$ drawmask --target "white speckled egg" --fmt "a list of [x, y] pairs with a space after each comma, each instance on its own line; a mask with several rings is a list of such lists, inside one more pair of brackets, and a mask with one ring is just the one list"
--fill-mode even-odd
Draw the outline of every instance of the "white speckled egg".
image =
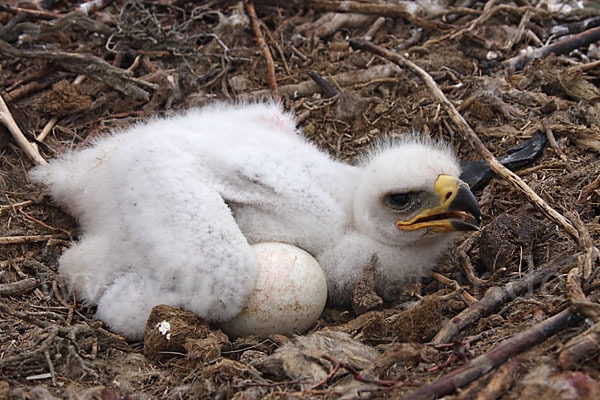
[[231, 336], [238, 337], [253, 335], [265, 337], [275, 333], [281, 334], [298, 333], [307, 330], [317, 321], [325, 306], [327, 298], [327, 285], [324, 273], [317, 261], [305, 251], [297, 247], [282, 243], [267, 242], [253, 245], [259, 264], [259, 271], [255, 288], [248, 303], [235, 318], [220, 325], [221, 329]]

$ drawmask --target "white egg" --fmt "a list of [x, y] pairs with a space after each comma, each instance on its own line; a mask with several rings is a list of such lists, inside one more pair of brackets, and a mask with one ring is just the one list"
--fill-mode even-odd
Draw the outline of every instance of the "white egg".
[[269, 242], [256, 244], [252, 246], [256, 253], [259, 265], [259, 271], [255, 287], [249, 301], [239, 314], [231, 320], [220, 324], [221, 329], [233, 337], [239, 337], [253, 335], [264, 337], [273, 334], [299, 333], [308, 329], [317, 321], [325, 306], [327, 298], [327, 285], [324, 273], [317, 261], [307, 252], [297, 247], [288, 244]]

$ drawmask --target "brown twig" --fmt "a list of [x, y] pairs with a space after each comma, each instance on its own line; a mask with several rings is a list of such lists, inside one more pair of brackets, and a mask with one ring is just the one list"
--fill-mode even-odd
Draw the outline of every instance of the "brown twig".
[[[395, 65], [391, 64], [374, 66], [367, 69], [355, 71], [346, 72], [335, 75], [331, 77], [331, 81], [336, 82], [339, 86], [344, 87], [352, 85], [366, 83], [376, 79], [379, 79], [396, 75], [401, 69]], [[312, 94], [319, 91], [320, 87], [313, 80], [309, 80], [296, 84], [291, 84], [279, 87], [281, 96], [298, 98]], [[260, 90], [248, 94], [247, 96], [240, 97], [257, 98], [267, 96], [270, 92], [269, 90]]]
[[572, 309], [568, 308], [552, 317], [500, 343], [487, 352], [477, 357], [461, 367], [406, 396], [402, 400], [434, 399], [451, 393], [484, 375], [510, 358], [522, 352], [530, 349], [565, 328], [576, 319], [577, 315]]
[[326, 97], [333, 97], [337, 95], [338, 91], [330, 84], [326, 80], [316, 73], [311, 71], [307, 73], [312, 80], [322, 89]]
[[0, 122], [6, 126], [15, 140], [21, 148], [34, 163], [38, 165], [44, 165], [48, 163], [40, 154], [36, 146], [28, 141], [17, 125], [1, 95], [0, 97]]
[[488, 289], [483, 298], [470, 306], [446, 323], [446, 324], [437, 334], [431, 342], [439, 344], [450, 342], [461, 331], [482, 317], [486, 316], [499, 309], [503, 304], [529, 290], [542, 283], [549, 277], [553, 276], [564, 268], [576, 265], [577, 258], [572, 256], [552, 264], [540, 267], [522, 278], [512, 282], [503, 287], [494, 286]]
[[479, 301], [471, 295], [462, 287], [454, 280], [446, 277], [436, 272], [431, 272], [430, 274], [433, 278], [442, 283], [446, 285], [450, 286], [456, 291], [460, 291], [460, 293], [469, 304], [477, 303], [475, 302]]
[[577, 367], [584, 361], [597, 357], [598, 353], [600, 353], [600, 323], [597, 323], [582, 333], [574, 337], [562, 346], [558, 358], [558, 362], [561, 367], [565, 369], [569, 369]]
[[285, 54], [285, 53], [279, 44], [275, 39], [272, 34], [269, 28], [261, 21], [260, 20], [260, 24], [265, 31], [270, 41], [271, 41], [278, 52], [281, 58], [285, 70], [288, 75], [292, 75], [292, 73], [286, 59]]
[[588, 317], [597, 324], [600, 323], [600, 304], [590, 301], [585, 295], [581, 286], [582, 276], [582, 266], [585, 261], [585, 255], [580, 255], [578, 258], [578, 267], [571, 269], [567, 275], [567, 278], [565, 287], [567, 295], [572, 307], [579, 313]]
[[401, 4], [390, 4], [366, 3], [355, 1], [341, 1], [319, 0], [309, 0], [306, 6], [321, 11], [330, 11], [346, 13], [355, 13], [388, 17], [393, 18], [402, 18], [408, 21], [418, 27], [426, 28], [449, 29], [450, 25], [440, 22], [424, 20], [417, 18], [409, 11], [405, 5]]
[[132, 77], [130, 72], [113, 66], [100, 58], [92, 55], [72, 53], [61, 51], [33, 50], [31, 49], [23, 50], [15, 48], [4, 41], [0, 39], [0, 53], [13, 57], [30, 58], [36, 58], [48, 60], [55, 62], [59, 64], [66, 69], [75, 72], [94, 78], [104, 83], [126, 95], [136, 99], [145, 101], [149, 100], [149, 93], [145, 90], [139, 87], [140, 85], [155, 89], [159, 86]]
[[84, 3], [78, 6], [77, 9], [87, 15], [88, 15], [105, 8], [114, 2], [114, 0], [92, 0]]
[[65, 79], [64, 74], [57, 74], [59, 75], [48, 76], [44, 76], [40, 77], [41, 79], [26, 83], [15, 88], [7, 91], [7, 98], [13, 101], [17, 100], [32, 94], [46, 89], [55, 83]]
[[566, 24], [553, 26], [549, 29], [547, 31], [548, 36], [553, 35], [556, 37], [558, 37], [570, 34], [579, 33], [598, 26], [600, 25], [600, 17], [596, 16], [585, 20]]
[[558, 145], [558, 144], [553, 134], [552, 129], [544, 124], [544, 130], [547, 138], [550, 145], [560, 158], [566, 165], [569, 170], [572, 171], [574, 170], [565, 154], [562, 151]]
[[565, 54], [579, 47], [583, 47], [600, 40], [600, 27], [596, 27], [558, 42], [539, 48], [533, 51], [518, 55], [503, 62], [503, 65], [507, 68], [511, 68], [518, 71], [530, 61], [540, 58], [544, 58], [551, 54], [560, 55]]
[[600, 173], [596, 178], [595, 180], [588, 184], [583, 187], [577, 200], [577, 204], [581, 204], [587, 201], [589, 199], [587, 199], [590, 194], [590, 193], [599, 188], [600, 188]]
[[0, 245], [13, 244], [19, 244], [35, 242], [45, 241], [56, 238], [62, 237], [62, 235], [59, 236], [55, 235], [30, 235], [28, 236], [16, 236], [0, 237]]
[[10, 296], [23, 294], [28, 293], [36, 289], [40, 284], [40, 280], [36, 278], [27, 278], [18, 281], [5, 284], [0, 284], [0, 296]]
[[538, 195], [517, 175], [502, 165], [487, 148], [456, 109], [454, 105], [448, 100], [432, 77], [425, 71], [409, 60], [395, 53], [384, 48], [371, 43], [351, 40], [350, 43], [353, 48], [370, 52], [379, 55], [388, 59], [400, 66], [408, 69], [420, 77], [427, 86], [436, 100], [442, 104], [455, 124], [471, 142], [493, 171], [497, 174], [508, 180], [512, 185], [522, 192], [535, 207], [541, 212], [564, 229], [574, 240], [579, 241], [579, 235], [577, 231], [567, 219], [551, 207]]
[[476, 400], [490, 400], [499, 398], [511, 387], [518, 375], [526, 370], [525, 367], [518, 357], [513, 357], [504, 364], [494, 373], [485, 387], [478, 394]]
[[254, 33], [256, 37], [257, 43], [262, 52], [267, 64], [269, 83], [272, 95], [275, 101], [280, 102], [281, 98], [277, 84], [276, 79], [274, 62], [270, 51], [266, 43], [260, 27], [259, 21], [255, 11], [253, 2], [250, 0], [244, 0], [247, 12], [250, 18]]

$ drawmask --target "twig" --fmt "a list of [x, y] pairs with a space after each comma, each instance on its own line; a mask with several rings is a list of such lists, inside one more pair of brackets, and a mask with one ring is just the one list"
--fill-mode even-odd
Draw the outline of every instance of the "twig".
[[35, 17], [42, 18], [53, 19], [59, 17], [59, 14], [53, 13], [48, 11], [31, 9], [14, 6], [12, 5], [5, 4], [0, 6], [0, 11], [5, 11], [10, 12], [16, 14], [21, 14], [30, 15]]
[[523, 36], [526, 25], [528, 24], [532, 14], [530, 10], [527, 10], [523, 15], [519, 24], [517, 34], [513, 36], [503, 48], [504, 52], [509, 52], [515, 44], [519, 42]]
[[403, 400], [431, 399], [443, 396], [451, 393], [484, 375], [513, 356], [530, 349], [565, 328], [576, 319], [577, 315], [572, 309], [568, 308], [552, 317], [500, 343], [487, 352], [477, 357], [461, 367], [406, 396]]
[[40, 284], [40, 280], [36, 278], [27, 278], [18, 281], [5, 284], [0, 284], [0, 296], [10, 296], [23, 294], [28, 293], [36, 289]]
[[577, 204], [581, 204], [587, 201], [587, 199], [590, 194], [590, 193], [599, 188], [600, 188], [600, 173], [596, 178], [595, 180], [588, 184], [583, 187], [577, 200]]
[[34, 201], [28, 200], [25, 201], [8, 205], [4, 205], [0, 206], [0, 212], [11, 209], [16, 212], [16, 208], [18, 208], [26, 206], [33, 204], [33, 202]]
[[582, 333], [574, 337], [562, 346], [558, 358], [558, 362], [561, 367], [565, 369], [569, 369], [577, 367], [583, 362], [596, 357], [600, 351], [600, 323], [597, 323]]
[[8, 129], [11, 133], [13, 137], [21, 148], [34, 163], [38, 165], [43, 165], [47, 164], [46, 160], [41, 156], [37, 148], [33, 144], [28, 141], [17, 125], [1, 95], [0, 96], [0, 120]]
[[55, 326], [48, 326], [49, 330], [48, 335], [35, 349], [31, 351], [23, 352], [14, 356], [5, 357], [0, 360], [0, 368], [3, 368], [13, 363], [21, 362], [30, 359], [35, 358], [43, 354], [54, 345], [57, 336], [60, 329]]
[[379, 30], [385, 23], [386, 22], [386, 18], [382, 16], [379, 16], [369, 29], [362, 37], [362, 40], [369, 41], [371, 41], [375, 35]]
[[579, 47], [586, 46], [600, 40], [600, 27], [596, 27], [558, 42], [519, 55], [504, 61], [502, 64], [507, 68], [511, 68], [518, 71], [530, 61], [540, 58], [544, 58], [551, 54], [560, 55], [565, 54]]
[[56, 375], [54, 367], [50, 357], [49, 351], [47, 348], [44, 352], [44, 354], [50, 373], [52, 381], [52, 385], [55, 386], [56, 386]]
[[522, 362], [516, 357], [514, 357], [501, 366], [492, 376], [486, 386], [478, 394], [476, 400], [490, 400], [499, 398], [511, 387], [519, 373], [525, 372], [525, 368]]
[[600, 323], [600, 304], [591, 301], [587, 299], [581, 287], [582, 274], [581, 273], [581, 267], [584, 262], [585, 256], [581, 254], [578, 258], [578, 267], [571, 269], [567, 275], [567, 279], [565, 287], [571, 306], [579, 313], [586, 316], [596, 323]]
[[585, 253], [582, 259], [582, 263], [580, 266], [583, 273], [583, 279], [586, 280], [590, 278], [592, 274], [593, 268], [596, 262], [600, 257], [600, 250], [596, 247], [592, 238], [587, 228], [580, 218], [579, 214], [576, 212], [570, 212], [567, 214], [573, 222], [579, 234], [579, 246], [585, 250]]
[[353, 48], [367, 51], [385, 57], [400, 66], [409, 69], [420, 77], [428, 87], [435, 98], [439, 102], [443, 105], [452, 120], [471, 142], [477, 150], [483, 157], [493, 171], [509, 181], [515, 187], [525, 194], [529, 201], [541, 212], [564, 229], [570, 236], [578, 242], [579, 240], [579, 235], [577, 231], [567, 219], [551, 207], [538, 195], [517, 175], [502, 165], [487, 148], [456, 109], [454, 105], [448, 100], [431, 76], [425, 71], [409, 60], [395, 53], [384, 48], [371, 43], [351, 40], [350, 43]]
[[464, 297], [466, 301], [470, 304], [476, 303], [478, 300], [471, 295], [453, 279], [450, 279], [436, 272], [431, 272], [430, 275], [435, 279], [444, 284], [452, 287], [456, 291], [460, 291], [460, 294]]
[[477, 237], [476, 235], [471, 235], [456, 248], [456, 253], [459, 259], [459, 266], [462, 267], [461, 269], [469, 283], [472, 289], [476, 291], [487, 283], [487, 281], [476, 277], [474, 272], [474, 268], [468, 255], [467, 252], [472, 248]]
[[326, 97], [333, 97], [337, 95], [338, 91], [322, 77], [316, 73], [309, 71], [308, 74], [311, 79], [322, 89]]
[[292, 73], [287, 62], [285, 55], [285, 53], [279, 44], [275, 39], [272, 34], [269, 28], [261, 21], [260, 22], [261, 26], [263, 27], [270, 41], [271, 41], [278, 52], [280, 56], [287, 74], [292, 76]]
[[0, 237], [0, 245], [13, 244], [21, 244], [26, 243], [46, 241], [51, 239], [60, 238], [63, 236], [61, 235], [31, 235], [27, 236], [14, 236]]
[[549, 143], [553, 149], [557, 154], [560, 158], [566, 165], [569, 170], [573, 171], [573, 168], [565, 154], [562, 151], [558, 145], [552, 131], [550, 127], [549, 127], [544, 124], [544, 130]]
[[155, 89], [159, 86], [132, 77], [130, 72], [113, 66], [100, 58], [92, 55], [72, 53], [61, 51], [31, 50], [32, 49], [23, 50], [15, 48], [4, 41], [0, 40], [0, 53], [13, 57], [28, 58], [36, 58], [48, 60], [58, 63], [66, 69], [91, 77], [100, 81], [128, 96], [133, 97], [138, 100], [148, 101], [150, 96], [148, 92], [138, 86], [143, 85]]
[[[369, 82], [373, 80], [393, 76], [402, 70], [395, 65], [391, 64], [374, 66], [367, 69], [355, 71], [346, 72], [335, 75], [331, 77], [331, 81], [335, 81], [338, 85], [342, 87]], [[309, 80], [301, 83], [282, 86], [279, 88], [281, 96], [297, 98], [313, 94], [319, 90], [320, 86], [313, 81]], [[245, 96], [239, 96], [242, 98], [259, 98], [269, 95], [270, 90], [260, 90], [250, 93]]]
[[579, 33], [598, 26], [600, 25], [600, 17], [593, 17], [588, 19], [567, 24], [554, 26], [547, 30], [548, 36], [553, 35], [557, 37], [563, 36], [569, 34]]
[[64, 76], [60, 75], [52, 76], [44, 76], [40, 77], [41, 79], [32, 81], [28, 83], [22, 85], [12, 90], [8, 91], [7, 97], [13, 101], [20, 99], [34, 93], [44, 90], [49, 87], [55, 83], [60, 81], [64, 79]]
[[393, 18], [402, 18], [408, 21], [417, 27], [426, 28], [448, 29], [452, 26], [441, 22], [422, 20], [415, 17], [407, 8], [404, 4], [390, 4], [366, 3], [355, 1], [341, 1], [319, 0], [308, 0], [306, 6], [321, 11], [331, 11], [347, 13], [356, 13], [381, 16]]
[[437, 344], [448, 343], [464, 329], [482, 317], [486, 316], [499, 309], [503, 304], [542, 283], [549, 277], [554, 275], [564, 268], [576, 265], [577, 260], [576, 256], [572, 256], [552, 264], [540, 267], [522, 278], [512, 282], [503, 287], [494, 286], [487, 290], [484, 297], [461, 312], [453, 318], [437, 333], [432, 342]]
[[77, 9], [87, 15], [91, 14], [95, 12], [103, 9], [114, 2], [114, 0], [92, 0], [84, 3], [78, 6]]
[[276, 79], [274, 63], [272, 56], [263, 36], [260, 28], [260, 24], [254, 8], [254, 3], [250, 0], [244, 0], [247, 12], [250, 18], [254, 32], [256, 37], [257, 43], [263, 54], [267, 65], [269, 84], [273, 97], [276, 102], [280, 102], [281, 98], [277, 84]]

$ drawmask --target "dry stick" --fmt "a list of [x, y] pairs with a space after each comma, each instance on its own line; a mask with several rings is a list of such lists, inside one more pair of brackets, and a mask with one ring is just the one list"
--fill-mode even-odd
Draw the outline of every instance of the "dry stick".
[[583, 272], [583, 279], [588, 280], [591, 276], [593, 271], [593, 267], [600, 256], [600, 250], [596, 247], [592, 238], [587, 228], [577, 212], [570, 212], [567, 214], [573, 223], [579, 234], [579, 246], [585, 250], [585, 253], [581, 260], [580, 268]]
[[594, 17], [581, 21], [570, 23], [563, 25], [559, 25], [551, 27], [547, 32], [548, 36], [553, 35], [557, 37], [562, 36], [569, 34], [579, 33], [598, 26], [600, 25], [600, 17]]
[[552, 131], [549, 127], [544, 124], [543, 123], [544, 130], [549, 143], [553, 149], [564, 163], [565, 163], [567, 167], [570, 171], [574, 170], [565, 154], [562, 151], [558, 145]]
[[51, 239], [64, 237], [61, 234], [60, 236], [54, 235], [32, 235], [30, 236], [16, 236], [0, 237], [0, 245], [13, 244], [19, 244], [35, 242], [46, 241]]
[[586, 46], [600, 40], [600, 27], [597, 27], [547, 46], [517, 56], [507, 60], [502, 63], [505, 67], [517, 70], [521, 69], [527, 62], [539, 58], [544, 58], [553, 53], [559, 55], [567, 53], [579, 47]]
[[379, 16], [369, 29], [362, 37], [362, 40], [368, 41], [372, 40], [375, 35], [384, 24], [385, 24], [386, 18], [382, 16]]
[[552, 317], [500, 343], [487, 352], [477, 357], [461, 367], [406, 396], [402, 400], [409, 400], [432, 399], [452, 393], [483, 375], [512, 357], [531, 348], [564, 329], [577, 318], [576, 312], [569, 308]]
[[579, 335], [575, 336], [562, 346], [558, 358], [558, 362], [561, 367], [565, 369], [571, 369], [580, 366], [582, 362], [595, 358], [600, 352], [600, 323], [597, 323]]
[[519, 24], [517, 34], [512, 37], [507, 44], [507, 45], [502, 48], [503, 51], [507, 52], [511, 51], [514, 45], [520, 41], [524, 33], [526, 25], [529, 23], [531, 16], [531, 11], [527, 10], [524, 15], [523, 15]]
[[267, 64], [269, 84], [274, 100], [280, 103], [281, 98], [277, 84], [276, 79], [274, 63], [272, 56], [263, 36], [260, 28], [260, 24], [254, 8], [254, 3], [250, 0], [244, 0], [247, 12], [251, 20], [252, 26], [256, 37], [257, 43], [261, 50]]
[[31, 50], [32, 49], [23, 50], [15, 48], [4, 41], [0, 39], [0, 54], [4, 54], [12, 57], [31, 58], [36, 58], [48, 60], [58, 63], [65, 69], [82, 74], [100, 81], [128, 96], [134, 97], [135, 99], [149, 101], [149, 93], [138, 86], [140, 85], [153, 89], [157, 89], [158, 85], [146, 82], [132, 77], [130, 72], [113, 66], [100, 58], [92, 55], [72, 53], [61, 51]]
[[6, 126], [11, 133], [14, 139], [32, 161], [37, 165], [44, 165], [48, 163], [40, 154], [36, 146], [28, 141], [17, 125], [1, 95], [0, 97], [0, 122]]
[[114, 2], [114, 0], [92, 0], [84, 3], [78, 6], [77, 9], [87, 15], [91, 14], [95, 12], [103, 9]]
[[580, 255], [578, 258], [578, 267], [571, 269], [568, 274], [565, 287], [570, 304], [571, 302], [571, 307], [581, 314], [586, 316], [592, 320], [596, 324], [600, 323], [600, 304], [590, 301], [585, 295], [581, 287], [582, 273], [581, 267], [584, 262], [585, 255]]
[[[393, 64], [387, 64], [374, 66], [367, 69], [355, 71], [346, 72], [335, 75], [331, 77], [331, 81], [335, 82], [342, 87], [369, 82], [375, 80], [395, 75], [401, 71], [399, 67]], [[282, 96], [296, 98], [310, 95], [318, 91], [320, 86], [311, 80], [296, 84], [282, 85], [279, 89]], [[270, 90], [259, 90], [240, 97], [241, 98], [258, 98], [263, 97], [269, 94]]]
[[[47, 136], [58, 121], [58, 116], [53, 116], [44, 127], [41, 132], [36, 138], [37, 141], [43, 141]], [[78, 85], [85, 79], [85, 75], [78, 75], [73, 82], [73, 85]]]
[[438, 344], [448, 343], [459, 334], [462, 330], [481, 318], [490, 314], [497, 310], [505, 303], [510, 300], [514, 299], [527, 291], [533, 291], [534, 287], [539, 285], [565, 268], [577, 265], [577, 257], [571, 256], [560, 261], [539, 268], [520, 279], [512, 282], [503, 287], [495, 286], [488, 289], [485, 294], [484, 297], [461, 312], [449, 321], [446, 324], [437, 334], [431, 342]]
[[270, 41], [271, 41], [278, 52], [282, 60], [283, 65], [285, 70], [288, 75], [292, 75], [292, 73], [287, 62], [285, 55], [285, 53], [277, 41], [276, 41], [268, 27], [261, 21], [260, 20], [260, 24], [264, 29]]
[[457, 281], [446, 277], [436, 272], [430, 272], [431, 277], [444, 284], [452, 287], [456, 291], [462, 291], [461, 294], [469, 304], [475, 304], [478, 300], [468, 293], [464, 288], [459, 285]]
[[406, 6], [402, 4], [387, 4], [365, 3], [354, 1], [335, 1], [309, 0], [306, 5], [310, 8], [321, 11], [329, 11], [351, 13], [356, 13], [396, 18], [400, 17], [410, 22], [417, 27], [428, 28], [448, 28], [451, 26], [445, 23], [423, 20], [417, 18], [409, 12]]
[[444, 106], [450, 117], [457, 126], [471, 142], [493, 171], [510, 182], [518, 189], [523, 192], [532, 204], [541, 212], [564, 229], [576, 242], [579, 242], [579, 233], [567, 219], [551, 207], [538, 195], [517, 175], [502, 165], [487, 148], [456, 109], [454, 105], [448, 100], [431, 76], [421, 68], [412, 62], [397, 54], [382, 47], [366, 42], [351, 40], [350, 43], [353, 48], [368, 51], [386, 58], [400, 66], [410, 70], [421, 78], [428, 87], [436, 100]]
[[491, 377], [487, 385], [478, 394], [476, 400], [483, 400], [498, 399], [512, 386], [518, 375], [526, 370], [526, 369], [522, 362], [516, 357], [514, 357], [501, 366]]
[[36, 278], [27, 278], [18, 281], [5, 284], [0, 284], [0, 296], [7, 296], [18, 295], [31, 292], [37, 288], [40, 284], [40, 280]]
[[598, 175], [595, 180], [588, 184], [583, 187], [577, 200], [577, 204], [581, 204], [587, 201], [589, 199], [587, 199], [590, 194], [590, 193], [599, 188], [600, 188], [600, 175]]

